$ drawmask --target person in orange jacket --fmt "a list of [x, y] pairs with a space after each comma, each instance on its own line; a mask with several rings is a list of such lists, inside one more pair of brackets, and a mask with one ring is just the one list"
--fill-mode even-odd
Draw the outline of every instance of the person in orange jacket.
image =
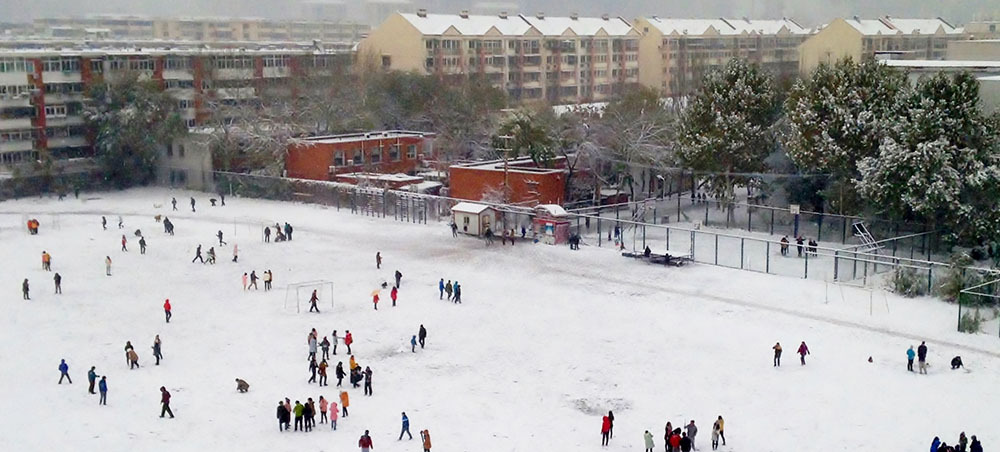
[[431, 438], [430, 440], [429, 430], [425, 429], [420, 432], [420, 435], [422, 440], [424, 452], [430, 452], [431, 448]]
[[376, 293], [373, 293], [373, 297], [372, 302], [373, 300], [374, 309], [377, 310], [377, 305], [379, 301], [379, 295], [376, 291]]
[[342, 409], [342, 417], [348, 417], [349, 397], [348, 393], [345, 391], [341, 391], [340, 396], [341, 405]]
[[43, 270], [47, 271], [51, 271], [51, 256], [45, 251], [43, 251], [42, 256], [42, 266]]

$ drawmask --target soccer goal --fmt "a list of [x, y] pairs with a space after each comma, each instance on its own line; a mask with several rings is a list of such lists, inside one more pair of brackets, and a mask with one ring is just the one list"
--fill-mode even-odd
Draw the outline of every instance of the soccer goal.
[[299, 314], [304, 309], [309, 310], [309, 303], [313, 290], [317, 291], [318, 301], [317, 305], [322, 308], [328, 307], [332, 309], [334, 307], [333, 286], [333, 282], [326, 280], [317, 280], [313, 281], [300, 282], [287, 285], [284, 309], [289, 310], [294, 307]]
[[265, 238], [264, 228], [268, 227], [272, 227], [275, 225], [268, 221], [250, 217], [236, 217], [233, 221], [233, 235], [237, 238], [247, 237], [248, 238], [257, 237], [263, 242]]

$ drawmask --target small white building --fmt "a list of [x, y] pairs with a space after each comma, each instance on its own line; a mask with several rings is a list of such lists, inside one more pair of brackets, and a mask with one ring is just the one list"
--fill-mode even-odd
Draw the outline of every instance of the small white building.
[[192, 132], [174, 140], [172, 144], [161, 148], [157, 174], [157, 179], [160, 184], [165, 186], [195, 190], [213, 190], [213, 167], [211, 145], [211, 135], [207, 133]]
[[453, 219], [455, 225], [457, 225], [458, 231], [468, 235], [483, 236], [486, 230], [496, 223], [497, 211], [493, 208], [487, 205], [467, 202], [461, 202], [452, 207]]

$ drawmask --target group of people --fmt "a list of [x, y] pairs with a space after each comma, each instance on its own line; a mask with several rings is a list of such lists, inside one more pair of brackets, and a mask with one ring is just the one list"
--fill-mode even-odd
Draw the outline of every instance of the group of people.
[[961, 432], [957, 442], [954, 446], [950, 446], [941, 441], [939, 437], [935, 436], [932, 441], [930, 448], [930, 452], [983, 452], [983, 447], [976, 435], [971, 435], [971, 444], [965, 432]]
[[[255, 270], [252, 270], [249, 275], [245, 272], [242, 276], [242, 280], [243, 290], [246, 291], [252, 287], [255, 291], [259, 289], [257, 281], [263, 279], [265, 292], [272, 289], [273, 277], [273, 272], [269, 269], [263, 272], [263, 278], [259, 276], [257, 275]], [[315, 297], [315, 290], [314, 295]]]
[[279, 426], [279, 431], [288, 431], [292, 426], [291, 419], [294, 415], [294, 431], [310, 432], [316, 425], [316, 415], [320, 415], [319, 424], [330, 423], [332, 430], [337, 430], [338, 417], [348, 417], [349, 398], [346, 391], [341, 391], [340, 396], [341, 405], [339, 409], [336, 402], [327, 400], [321, 395], [316, 403], [310, 396], [304, 404], [297, 400], [293, 406], [289, 398], [278, 402], [277, 415]]
[[[294, 229], [287, 221], [282, 228], [281, 223], [276, 223], [273, 227], [275, 231], [274, 233], [275, 237], [274, 241], [276, 242], [291, 241]], [[271, 242], [271, 227], [265, 225], [264, 232], [264, 242]]]
[[[804, 252], [808, 255], [817, 256], [818, 252], [818, 242], [814, 239], [810, 238], [807, 244], [805, 238], [798, 236], [795, 240], [797, 247], [797, 253], [798, 257], [803, 257]], [[790, 242], [788, 236], [783, 236], [780, 240], [780, 251], [782, 256], [788, 256]]]
[[[780, 367], [781, 363], [782, 347], [779, 341], [772, 348], [774, 352], [773, 367]], [[797, 350], [797, 352], [800, 356], [800, 362], [803, 367], [806, 363], [805, 356], [811, 353], [808, 347], [803, 340]]]
[[461, 286], [457, 280], [453, 284], [450, 279], [446, 283], [442, 277], [439, 282], [439, 299], [444, 299], [445, 294], [447, 294], [447, 300], [457, 304], [461, 302]]
[[27, 229], [30, 235], [37, 235], [40, 223], [37, 219], [29, 219], [26, 223]]

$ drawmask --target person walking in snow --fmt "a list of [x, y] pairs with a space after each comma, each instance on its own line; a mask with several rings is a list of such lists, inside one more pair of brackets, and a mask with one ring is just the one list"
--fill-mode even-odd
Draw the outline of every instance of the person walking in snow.
[[358, 444], [362, 452], [369, 452], [373, 447], [373, 443], [371, 438], [369, 435], [369, 430], [365, 430], [365, 432], [360, 438]]
[[601, 434], [602, 432], [602, 446], [607, 446], [609, 442], [610, 435], [611, 422], [607, 416], [603, 416], [602, 421]]
[[774, 367], [780, 367], [780, 362], [782, 350], [782, 348], [779, 341], [772, 348], [774, 351]]
[[[268, 291], [272, 289], [273, 276], [273, 272], [269, 269], [264, 272], [264, 277], [265, 291]], [[318, 309], [317, 307], [317, 311], [318, 313]]]
[[364, 371], [364, 394], [368, 396], [373, 396], [372, 383], [372, 377], [373, 371], [367, 365]]
[[269, 243], [271, 234], [270, 227], [266, 226], [264, 228], [264, 239], [265, 243]]
[[100, 381], [98, 387], [100, 394], [99, 405], [106, 405], [106, 398], [108, 390], [106, 380], [106, 376], [102, 376]]
[[166, 323], [170, 323], [169, 322], [172, 316], [172, 307], [169, 300], [170, 299], [166, 299], [164, 304], [163, 307], [165, 313], [165, 317]]
[[319, 398], [320, 423], [326, 423], [328, 419], [327, 413], [328, 411], [328, 403], [326, 399], [321, 395]]
[[101, 222], [103, 230], [105, 230], [107, 229], [106, 224], [107, 226], [107, 221], [105, 216], [102, 216], [101, 218]]
[[445, 285], [444, 280], [442, 277], [439, 282], [439, 300], [443, 300], [444, 294]]
[[423, 325], [421, 323], [418, 333], [418, 340], [421, 347], [423, 349], [425, 345], [425, 340], [427, 336], [427, 332]]
[[318, 346], [318, 342], [315, 335], [314, 336], [311, 332], [307, 341], [309, 351], [308, 360], [315, 360]]
[[800, 355], [800, 359], [801, 365], [805, 366], [805, 356], [810, 353], [810, 352], [807, 346], [803, 340], [796, 352]]
[[411, 346], [411, 352], [414, 353], [415, 353], [415, 348], [417, 344], [417, 339], [416, 335], [413, 335], [411, 338], [410, 342]]
[[352, 354], [351, 347], [352, 342], [353, 344], [353, 337], [349, 330], [345, 330], [346, 333], [344, 338], [344, 342], [347, 348], [347, 352], [348, 354]]
[[913, 372], [913, 364], [916, 354], [912, 345], [908, 348], [908, 349], [906, 353], [908, 362], [907, 365], [907, 370], [911, 372]]
[[461, 304], [462, 303], [461, 298], [461, 286], [460, 286], [458, 281], [456, 280], [454, 284], [454, 293], [453, 302], [457, 304]]
[[57, 272], [54, 276], [53, 278], [55, 287], [55, 294], [62, 294], [61, 283], [62, 279], [61, 275]]
[[382, 261], [382, 260], [380, 252], [379, 250], [376, 254], [376, 259], [377, 269], [381, 269], [380, 268]]
[[329, 410], [331, 429], [335, 431], [337, 428], [337, 424], [339, 413], [338, 408], [338, 404], [335, 402], [329, 402]]
[[245, 271], [242, 277], [242, 283], [244, 291], [246, 291], [248, 287], [248, 275]]
[[296, 399], [295, 405], [293, 409], [294, 417], [295, 417], [294, 424], [294, 431], [304, 430], [303, 419], [304, 411], [305, 407]]
[[420, 432], [423, 450], [425, 452], [431, 452], [431, 441], [429, 433], [429, 430], [425, 429]]
[[614, 416], [613, 411], [609, 410], [608, 416], [609, 422], [609, 437], [613, 438], [613, 429], [615, 417]]
[[171, 418], [175, 418], [170, 407], [170, 403], [171, 395], [162, 385], [160, 389], [161, 393], [161, 402], [162, 406], [161, 411], [161, 418], [163, 418], [165, 414], [169, 414]]
[[374, 293], [373, 291], [373, 296], [372, 301], [374, 306], [374, 310], [377, 310], [377, 305], [379, 301], [379, 295], [377, 291], [375, 291]]
[[276, 416], [278, 420], [279, 426], [279, 432], [287, 430], [287, 419], [289, 418], [290, 414], [282, 401], [279, 401], [276, 412]]
[[345, 371], [344, 371], [342, 362], [338, 362], [338, 363], [335, 369], [335, 375], [337, 379], [337, 383], [336, 387], [342, 387], [342, 380], [346, 375]]
[[317, 304], [318, 300], [317, 290], [315, 289], [314, 289], [311, 296], [309, 301], [310, 303], [310, 308], [309, 312], [311, 312], [315, 311], [316, 313], [320, 313], [320, 309], [319, 311]]
[[232, 262], [234, 263], [238, 263], [238, 244], [234, 243], [233, 250], [233, 257]]
[[139, 243], [140, 249], [140, 255], [144, 255], [146, 251], [146, 242], [144, 238], [145, 237], [140, 237]]
[[30, 300], [30, 290], [29, 281], [26, 277], [22, 283], [22, 291], [23, 299], [26, 300]]
[[453, 237], [458, 237], [457, 231], [458, 229], [458, 227], [456, 223], [452, 222], [450, 225], [451, 230], [453, 235]]
[[153, 353], [156, 360], [155, 365], [159, 365], [161, 358], [162, 360], [161, 341], [158, 334], [156, 335], [152, 347]]
[[654, 446], [653, 436], [647, 429], [644, 434], [644, 446], [646, 452], [653, 452]]
[[687, 437], [690, 441], [691, 447], [692, 449], [697, 450], [695, 445], [695, 441], [698, 430], [694, 420], [691, 420], [689, 424], [685, 428]]
[[782, 256], [786, 256], [788, 255], [789, 247], [789, 241], [787, 236], [783, 236], [780, 241], [780, 252]]
[[202, 256], [201, 250], [202, 248], [200, 244], [199, 244], [196, 249], [196, 254], [194, 258], [193, 258], [191, 262], [194, 263], [196, 259], [202, 263], [204, 263], [204, 260]]
[[163, 222], [164, 228], [164, 232], [167, 233], [172, 236], [174, 235], [174, 226], [172, 222], [166, 217], [165, 216]]
[[41, 256], [42, 264], [42, 269], [46, 271], [51, 271], [51, 255], [45, 251], [44, 250]]
[[349, 397], [348, 393], [345, 391], [340, 391], [340, 397], [342, 412], [342, 417], [348, 417]]
[[927, 366], [926, 361], [927, 353], [928, 349], [924, 340], [918, 348], [917, 351], [919, 374], [927, 374]]
[[315, 357], [311, 357], [309, 364], [309, 370], [311, 373], [311, 378], [306, 382], [310, 383], [314, 383], [317, 381], [317, 377], [318, 365], [316, 361]]
[[121, 240], [121, 251], [124, 252], [128, 252], [128, 250], [126, 246], [127, 242], [126, 236], [123, 233]]
[[89, 385], [88, 392], [91, 394], [96, 394], [94, 390], [96, 382], [97, 376], [95, 371], [96, 367], [92, 366], [88, 373], [88, 379]]
[[722, 445], [726, 444], [724, 433], [724, 428], [725, 422], [722, 416], [719, 415], [713, 427], [714, 429], [718, 430], [719, 435], [722, 440]]
[[409, 420], [405, 412], [402, 412], [402, 426], [398, 441], [402, 439], [404, 432], [408, 435], [410, 440], [414, 439], [409, 429]]
[[325, 360], [329, 359], [329, 354], [330, 342], [326, 336], [320, 344], [323, 354], [321, 359]]
[[258, 288], [257, 283], [258, 277], [255, 272], [255, 270], [252, 270], [250, 276], [251, 285], [247, 287], [253, 287], [256, 291]]
[[218, 230], [217, 234], [216, 235], [219, 241], [219, 245], [220, 247], [227, 244], [223, 239], [223, 237], [224, 235], [222, 230]]
[[126, 362], [127, 364], [130, 362], [129, 357], [129, 351], [134, 349], [130, 341], [127, 341], [125, 347], [124, 345], [124, 350], [126, 358]]
[[137, 353], [132, 349], [128, 349], [127, 355], [130, 367], [130, 370], [140, 367], [139, 362], [139, 357]]
[[396, 269], [395, 274], [395, 279], [396, 283], [395, 287], [401, 287], [401, 279], [402, 275], [400, 271]]
[[304, 423], [304, 431], [307, 432], [311, 431], [312, 427], [315, 423], [314, 419], [315, 413], [314, 403], [311, 398], [308, 398], [306, 404], [305, 402], [303, 411]]
[[718, 421], [713, 426], [711, 434], [711, 444], [712, 450], [717, 450], [719, 445], [719, 440], [720, 434]]
[[112, 261], [110, 257], [111, 256], [106, 256], [105, 262], [106, 266], [106, 276], [111, 276], [111, 269]]
[[207, 253], [207, 263], [210, 264], [214, 265], [216, 262], [216, 254], [214, 250], [214, 247], [210, 247], [210, 248]]
[[447, 301], [451, 301], [452, 299], [453, 290], [453, 286], [450, 280], [448, 280], [447, 284], [446, 284], [444, 289], [448, 296], [447, 297]]
[[396, 286], [395, 286], [391, 289], [390, 294], [390, 295], [392, 302], [392, 306], [395, 307], [396, 305], [397, 298], [398, 294], [398, 291]]
[[190, 203], [192, 210], [192, 212], [195, 212], [195, 205], [196, 203], [195, 198], [191, 197], [190, 199]]
[[332, 347], [333, 349], [331, 354], [336, 355], [337, 346], [339, 341], [339, 337], [337, 335], [337, 330], [333, 330], [332, 335]]
[[72, 385], [72, 381], [68, 373], [68, 369], [69, 369], [68, 365], [65, 361], [65, 359], [62, 359], [60, 364], [58, 368], [61, 374], [58, 384], [62, 383], [63, 378], [66, 378]]
[[320, 375], [319, 380], [319, 386], [328, 386], [328, 377], [327, 370], [329, 365], [325, 359], [321, 361], [318, 367], [319, 375]]

